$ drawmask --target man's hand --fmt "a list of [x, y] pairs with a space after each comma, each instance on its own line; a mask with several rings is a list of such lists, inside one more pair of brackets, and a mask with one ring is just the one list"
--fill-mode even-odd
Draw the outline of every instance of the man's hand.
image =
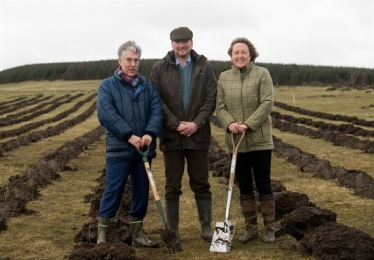
[[135, 148], [139, 150], [142, 147], [143, 143], [141, 138], [135, 135], [132, 135], [128, 140], [130, 144], [132, 144]]
[[189, 137], [195, 133], [198, 129], [198, 128], [197, 124], [193, 122], [189, 122], [181, 121], [180, 124], [177, 129], [178, 132], [183, 135]]
[[141, 138], [141, 147], [145, 146], [149, 146], [150, 145], [152, 141], [152, 137], [150, 135], [146, 134]]

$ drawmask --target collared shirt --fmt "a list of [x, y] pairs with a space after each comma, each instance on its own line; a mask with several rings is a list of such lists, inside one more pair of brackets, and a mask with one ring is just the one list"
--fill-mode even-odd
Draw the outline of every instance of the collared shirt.
[[185, 64], [186, 65], [182, 65], [177, 58], [175, 58], [176, 62], [175, 62], [177, 66], [180, 65], [181, 67], [185, 67], [187, 65], [191, 62], [191, 55], [189, 55], [189, 56]]

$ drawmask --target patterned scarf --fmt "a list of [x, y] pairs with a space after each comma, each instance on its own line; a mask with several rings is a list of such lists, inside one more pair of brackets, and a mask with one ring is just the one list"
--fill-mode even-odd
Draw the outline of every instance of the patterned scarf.
[[115, 72], [122, 80], [127, 82], [131, 84], [135, 89], [139, 81], [139, 77], [137, 73], [134, 77], [130, 77], [123, 73], [120, 67], [118, 68], [117, 68]]

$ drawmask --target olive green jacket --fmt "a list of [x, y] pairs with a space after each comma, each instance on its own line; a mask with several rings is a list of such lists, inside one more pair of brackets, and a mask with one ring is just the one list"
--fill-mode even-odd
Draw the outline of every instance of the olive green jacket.
[[[274, 148], [272, 136], [272, 123], [270, 115], [273, 107], [274, 99], [274, 93], [272, 80], [270, 74], [266, 68], [257, 66], [250, 62], [242, 71], [233, 65], [231, 69], [221, 73], [218, 81], [216, 105], [216, 114], [219, 121], [222, 126], [226, 131], [225, 140], [230, 153], [233, 153], [231, 134], [228, 130], [229, 124], [235, 122], [241, 122], [246, 124], [249, 128], [246, 132], [246, 138], [242, 142], [238, 151], [243, 152], [258, 150], [268, 150]], [[235, 135], [235, 144], [239, 141], [241, 134]]]

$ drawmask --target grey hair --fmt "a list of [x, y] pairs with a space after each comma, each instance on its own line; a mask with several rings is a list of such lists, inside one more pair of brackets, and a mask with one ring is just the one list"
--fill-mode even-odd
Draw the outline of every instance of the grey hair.
[[125, 52], [129, 50], [137, 54], [138, 54], [140, 60], [142, 49], [141, 51], [141, 47], [134, 42], [136, 41], [127, 41], [127, 42], [122, 44], [118, 49], [118, 59], [122, 60], [123, 57]]

